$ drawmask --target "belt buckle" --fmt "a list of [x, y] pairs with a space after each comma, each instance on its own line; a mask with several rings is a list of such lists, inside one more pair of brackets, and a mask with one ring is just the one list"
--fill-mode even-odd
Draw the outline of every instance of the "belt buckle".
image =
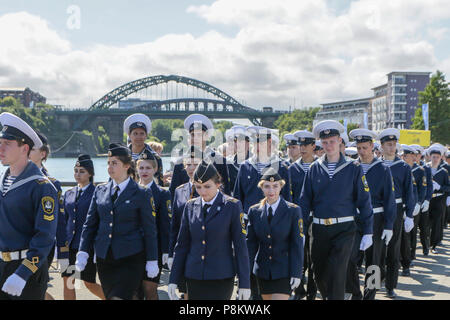
[[331, 225], [333, 221], [331, 220], [334, 218], [326, 218], [328, 219], [324, 219], [324, 224], [327, 225]]
[[12, 260], [10, 252], [2, 252], [2, 259], [4, 262], [8, 262], [12, 261]]

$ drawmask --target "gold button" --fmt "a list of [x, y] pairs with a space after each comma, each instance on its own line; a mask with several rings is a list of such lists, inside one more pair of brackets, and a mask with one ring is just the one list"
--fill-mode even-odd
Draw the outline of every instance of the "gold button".
[[205, 226], [202, 226], [202, 230], [205, 230]]
[[269, 249], [272, 249], [272, 246], [269, 246]]
[[204, 241], [202, 241], [203, 245], [205, 245], [207, 243]]
[[74, 223], [77, 221], [73, 220], [73, 224]]
[[272, 258], [270, 255], [269, 257], [270, 261]]
[[76, 212], [76, 209], [72, 210], [75, 212]]
[[113, 212], [113, 211], [111, 211], [110, 213], [112, 216]]
[[266, 236], [270, 239], [271, 237], [271, 235]]
[[112, 236], [113, 235], [109, 234], [109, 238], [112, 238]]
[[113, 225], [113, 223], [110, 223], [110, 227], [114, 226]]
[[75, 234], [75, 231], [73, 231], [73, 234]]
[[203, 261], [205, 257], [204, 256], [200, 257], [202, 258]]

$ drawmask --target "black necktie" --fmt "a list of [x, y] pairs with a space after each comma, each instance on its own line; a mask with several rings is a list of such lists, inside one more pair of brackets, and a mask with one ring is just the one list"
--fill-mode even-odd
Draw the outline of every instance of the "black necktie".
[[209, 204], [205, 204], [202, 209], [203, 213], [204, 220], [206, 220], [207, 210], [212, 206]]
[[76, 202], [78, 202], [79, 198], [80, 198], [82, 193], [82, 189], [79, 189], [76, 197]]
[[271, 206], [269, 206], [268, 213], [268, 220], [269, 224], [271, 223], [273, 216], [273, 210]]
[[111, 197], [112, 202], [114, 203], [118, 197], [118, 193], [120, 189], [119, 186], [117, 186], [115, 187], [115, 191], [114, 193]]

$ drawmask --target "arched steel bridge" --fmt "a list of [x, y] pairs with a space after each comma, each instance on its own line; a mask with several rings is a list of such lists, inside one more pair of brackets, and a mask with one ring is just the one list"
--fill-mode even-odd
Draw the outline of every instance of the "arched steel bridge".
[[112, 106], [128, 96], [144, 89], [173, 81], [173, 82], [180, 83], [199, 88], [210, 94], [211, 94], [222, 100], [213, 101], [212, 99], [194, 99], [191, 101], [185, 98], [181, 99], [175, 99], [160, 101], [160, 105], [178, 104], [182, 103], [185, 104], [189, 102], [197, 103], [199, 102], [217, 104], [231, 107], [235, 111], [255, 111], [254, 109], [244, 106], [231, 96], [219, 89], [207, 83], [194, 79], [176, 75], [157, 75], [136, 80], [125, 84], [113, 90], [105, 95], [93, 104], [88, 110], [101, 110], [108, 109]]

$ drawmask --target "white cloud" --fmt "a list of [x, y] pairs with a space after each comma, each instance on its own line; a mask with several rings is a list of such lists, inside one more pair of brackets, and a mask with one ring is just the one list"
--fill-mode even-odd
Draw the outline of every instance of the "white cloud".
[[[386, 82], [386, 73], [396, 70], [433, 71], [439, 69], [450, 75], [450, 55], [442, 61], [436, 58], [435, 46], [448, 38], [448, 28], [432, 24], [450, 19], [450, 2], [446, 0], [395, 0], [387, 2], [364, 0], [352, 2], [349, 9], [338, 15], [326, 5], [326, 0], [272, 0], [219, 0], [209, 6], [192, 6], [187, 11], [200, 17], [211, 23], [211, 30], [198, 37], [188, 34], [168, 34], [151, 42], [124, 46], [97, 45], [83, 50], [76, 50], [42, 18], [23, 12], [0, 16], [0, 36], [3, 44], [0, 50], [0, 86], [29, 86], [57, 102], [67, 105], [85, 107], [115, 87], [142, 77], [159, 74], [180, 74], [210, 83], [251, 106], [259, 107], [267, 105], [286, 107], [293, 104], [294, 96], [298, 104], [313, 105], [339, 99], [348, 99], [370, 96], [371, 88]], [[216, 23], [237, 26], [240, 31], [233, 37], [226, 36], [213, 30]]]

